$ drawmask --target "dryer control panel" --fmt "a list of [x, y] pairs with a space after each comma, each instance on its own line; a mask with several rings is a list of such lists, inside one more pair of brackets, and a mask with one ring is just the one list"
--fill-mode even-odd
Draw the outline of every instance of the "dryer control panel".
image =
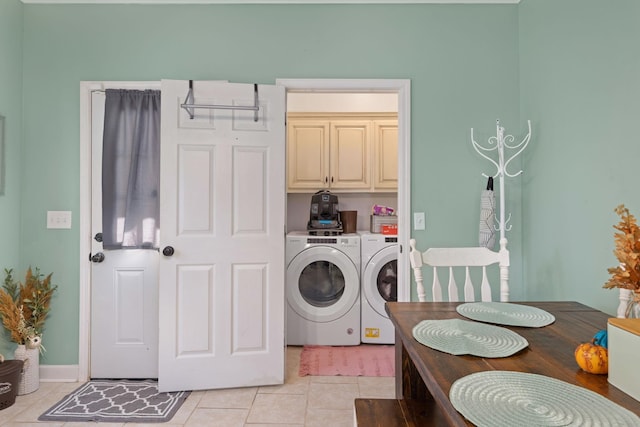
[[337, 244], [338, 240], [337, 238], [308, 238], [307, 241], [308, 244]]
[[307, 245], [338, 245], [341, 247], [355, 247], [359, 246], [359, 236], [355, 237], [351, 236], [352, 237], [308, 237], [306, 240]]

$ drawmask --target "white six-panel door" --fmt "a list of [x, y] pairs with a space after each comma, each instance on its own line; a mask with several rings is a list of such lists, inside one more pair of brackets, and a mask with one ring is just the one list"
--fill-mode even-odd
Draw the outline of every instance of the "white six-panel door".
[[[205, 389], [277, 384], [284, 381], [284, 284], [285, 170], [285, 95], [283, 87], [262, 85], [258, 87], [260, 108], [257, 123], [252, 111], [212, 109], [196, 109], [193, 120], [181, 106], [187, 94], [188, 81], [162, 81], [161, 228], [161, 256], [159, 266], [159, 387], [161, 391]], [[254, 105], [254, 85], [196, 81], [194, 85], [195, 103], [218, 105]]]
[[[158, 378], [158, 252], [154, 250], [128, 249], [103, 250], [101, 240], [93, 238], [91, 245], [91, 254], [95, 261], [91, 263], [91, 354], [90, 374], [91, 378]], [[92, 166], [91, 235], [95, 236], [102, 231], [102, 144], [104, 117], [105, 91], [94, 91], [91, 96], [91, 138]], [[137, 89], [147, 88], [143, 86]]]

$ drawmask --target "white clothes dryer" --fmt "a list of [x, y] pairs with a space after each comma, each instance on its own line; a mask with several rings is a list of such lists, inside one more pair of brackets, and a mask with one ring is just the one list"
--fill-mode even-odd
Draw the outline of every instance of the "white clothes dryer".
[[392, 344], [396, 341], [394, 328], [385, 310], [385, 302], [397, 301], [397, 271], [398, 249], [397, 236], [365, 232], [360, 232], [361, 238], [361, 252], [362, 256], [361, 273], [361, 341], [365, 343]]
[[313, 236], [305, 232], [292, 232], [287, 234], [286, 243], [286, 255], [287, 345], [360, 345], [360, 236], [356, 234], [333, 236]]

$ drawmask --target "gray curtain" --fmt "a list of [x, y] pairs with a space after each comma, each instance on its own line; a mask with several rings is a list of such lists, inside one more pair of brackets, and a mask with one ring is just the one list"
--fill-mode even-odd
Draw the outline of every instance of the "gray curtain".
[[103, 144], [102, 171], [103, 249], [139, 248], [158, 249], [159, 221], [160, 159], [160, 90], [129, 90], [107, 89], [106, 93]]

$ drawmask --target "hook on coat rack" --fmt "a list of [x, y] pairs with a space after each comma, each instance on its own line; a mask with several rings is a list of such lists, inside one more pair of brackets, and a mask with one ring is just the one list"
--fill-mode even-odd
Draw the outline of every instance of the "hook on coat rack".
[[[512, 160], [520, 154], [527, 146], [531, 137], [531, 121], [527, 120], [528, 126], [528, 132], [521, 142], [513, 144], [515, 140], [513, 135], [505, 135], [505, 131], [504, 127], [500, 126], [500, 121], [496, 119], [496, 136], [488, 138], [488, 146], [483, 146], [475, 141], [473, 128], [471, 128], [471, 139], [472, 145], [476, 152], [489, 161], [496, 167], [496, 172], [493, 178], [498, 178], [499, 182], [499, 204], [500, 204], [499, 217], [495, 217], [498, 224], [496, 231], [500, 231], [500, 243], [501, 247], [506, 247], [505, 231], [509, 231], [512, 227], [507, 225], [511, 218], [511, 213], [505, 221], [504, 176], [511, 178], [521, 175], [523, 171], [521, 170], [515, 173], [511, 173], [507, 171], [507, 167]], [[509, 158], [505, 159], [505, 148], [509, 150], [516, 150]], [[497, 150], [497, 161], [487, 154]], [[489, 175], [483, 173], [484, 178], [489, 178]]]
[[254, 84], [254, 106], [226, 105], [220, 105], [198, 104], [193, 103], [195, 99], [194, 97], [193, 80], [189, 80], [189, 89], [184, 103], [179, 106], [186, 110], [189, 115], [190, 119], [194, 119], [194, 109], [215, 109], [238, 110], [243, 110], [254, 111], [254, 122], [258, 122], [259, 118], [259, 107], [258, 84]]

